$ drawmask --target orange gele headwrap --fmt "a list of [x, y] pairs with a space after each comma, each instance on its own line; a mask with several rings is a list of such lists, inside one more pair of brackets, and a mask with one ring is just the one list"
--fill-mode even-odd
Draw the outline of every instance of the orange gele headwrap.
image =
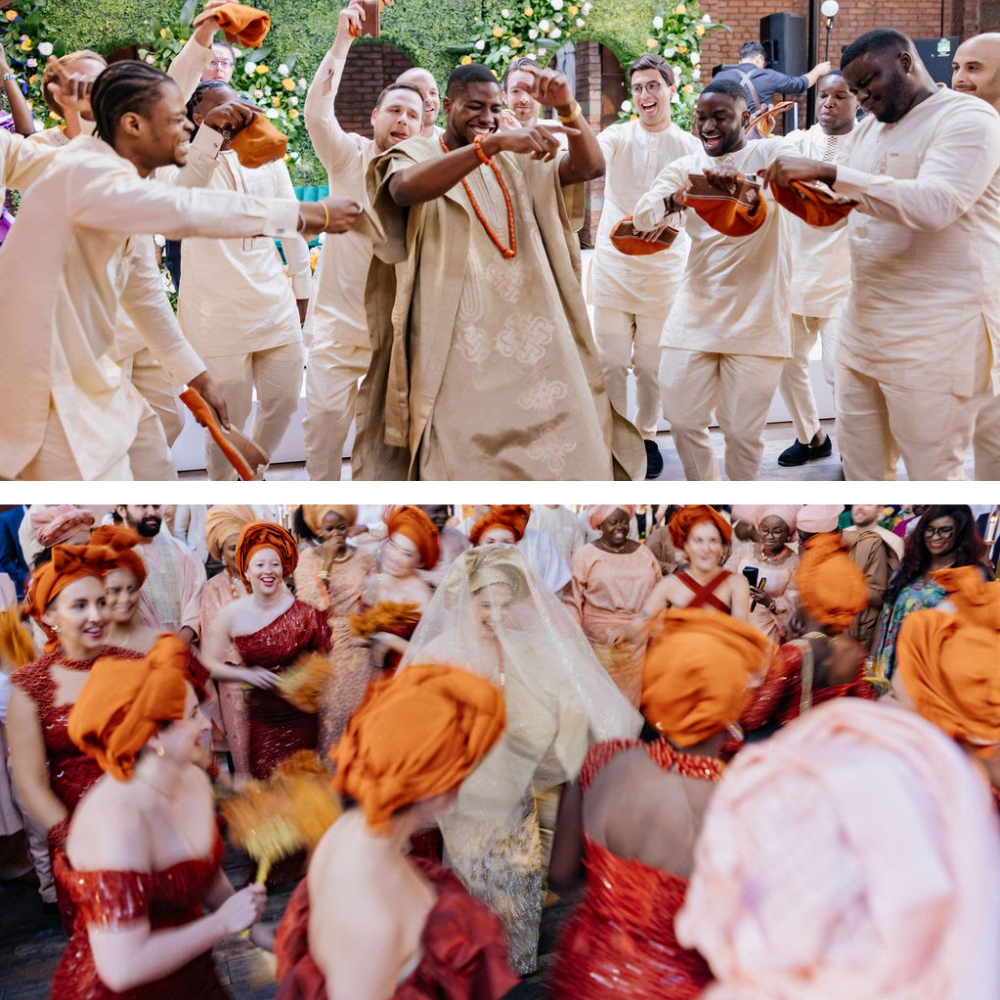
[[116, 569], [129, 569], [136, 577], [140, 587], [147, 577], [147, 569], [141, 557], [134, 550], [134, 546], [140, 543], [141, 539], [137, 531], [128, 527], [112, 525], [98, 527], [91, 535], [91, 544], [107, 545], [115, 554]]
[[235, 152], [240, 163], [248, 169], [256, 169], [270, 162], [284, 159], [289, 141], [288, 136], [282, 133], [262, 114], [255, 114], [251, 123], [241, 130], [230, 142], [230, 148]]
[[101, 580], [117, 563], [116, 553], [105, 545], [82, 545], [78, 546], [57, 546], [52, 549], [50, 561], [37, 569], [32, 575], [25, 601], [25, 610], [38, 624], [47, 637], [44, 652], [55, 652], [59, 647], [58, 637], [42, 619], [46, 609], [62, 590], [78, 580], [91, 575]]
[[853, 625], [859, 613], [868, 606], [870, 595], [864, 575], [851, 559], [847, 548], [836, 533], [820, 533], [808, 539], [801, 551], [796, 574], [799, 602], [802, 607], [814, 620], [839, 632], [845, 631]]
[[269, 15], [263, 11], [238, 3], [234, 2], [225, 4], [212, 12], [218, 22], [219, 28], [229, 35], [234, 36], [241, 46], [259, 48], [270, 29], [271, 20]]
[[682, 609], [666, 611], [659, 620], [661, 631], [647, 653], [643, 671], [640, 709], [649, 722], [679, 748], [691, 746], [719, 732], [739, 717], [750, 699], [754, 682], [766, 673], [773, 645], [763, 632], [748, 623], [699, 609]]
[[588, 522], [593, 530], [600, 530], [602, 524], [617, 510], [621, 510], [626, 513], [630, 521], [635, 515], [636, 505], [592, 505], [587, 507]]
[[349, 525], [354, 525], [358, 515], [358, 507], [354, 505], [341, 504], [309, 505], [302, 504], [301, 508], [303, 520], [312, 533], [316, 534], [321, 528], [324, 517], [331, 512], [341, 515]]
[[955, 607], [958, 616], [973, 623], [1000, 632], [1000, 582], [994, 581], [987, 582], [983, 579], [980, 567], [973, 565], [940, 570], [931, 573], [931, 578], [947, 591], [949, 600]]
[[404, 505], [387, 509], [383, 512], [388, 534], [400, 533], [412, 541], [418, 548], [422, 561], [422, 568], [429, 570], [435, 568], [440, 555], [440, 541], [438, 531], [426, 513], [418, 507], [411, 505]]
[[792, 181], [788, 187], [780, 186], [772, 182], [771, 191], [777, 203], [812, 226], [827, 227], [834, 225], [844, 219], [858, 205], [857, 201], [839, 196], [819, 182]]
[[530, 506], [520, 505], [491, 505], [489, 511], [477, 520], [470, 531], [469, 538], [472, 545], [478, 545], [483, 534], [493, 527], [501, 527], [509, 529], [513, 534], [516, 542], [523, 538], [531, 512]]
[[245, 526], [259, 521], [259, 517], [250, 505], [214, 505], [206, 513], [204, 528], [207, 546], [212, 557], [221, 561], [223, 548], [227, 539], [234, 535], [238, 536]]
[[959, 617], [931, 609], [923, 609], [907, 616], [899, 632], [896, 644], [897, 671], [906, 690], [920, 714], [950, 736], [973, 746], [992, 746], [1000, 742], [1000, 633], [965, 621]]
[[[685, 193], [685, 203], [712, 228], [725, 235], [735, 238], [751, 235], [761, 227], [766, 219], [768, 207], [760, 186], [744, 177], [738, 177], [735, 194], [714, 187], [702, 174], [690, 174], [689, 186]], [[756, 199], [752, 198], [751, 191], [756, 195]]]
[[298, 548], [292, 535], [284, 528], [279, 525], [268, 522], [256, 521], [245, 526], [240, 532], [235, 555], [237, 569], [246, 584], [247, 580], [247, 569], [254, 553], [262, 549], [272, 549], [278, 554], [282, 565], [282, 574], [287, 577], [294, 571], [298, 561]]
[[174, 635], [164, 634], [157, 641], [146, 656], [139, 660], [102, 656], [92, 666], [89, 677], [69, 715], [68, 736], [80, 750], [96, 759], [102, 769], [121, 782], [131, 778], [137, 757], [149, 738], [157, 732], [163, 722], [180, 719], [184, 713], [187, 680], [186, 669], [190, 653], [184, 642]]
[[456, 667], [437, 664], [418, 664], [409, 666], [393, 678], [371, 683], [360, 707], [352, 714], [343, 737], [330, 754], [337, 767], [332, 787], [360, 802], [369, 828], [385, 831], [394, 812], [456, 788], [493, 746], [505, 729], [505, 705], [502, 691], [483, 678]]
[[730, 544], [732, 537], [732, 528], [722, 515], [712, 507], [707, 505], [685, 505], [675, 512], [671, 518], [668, 527], [672, 543], [675, 549], [683, 549], [689, 534], [696, 525], [705, 521], [712, 523], [718, 530], [724, 544]]

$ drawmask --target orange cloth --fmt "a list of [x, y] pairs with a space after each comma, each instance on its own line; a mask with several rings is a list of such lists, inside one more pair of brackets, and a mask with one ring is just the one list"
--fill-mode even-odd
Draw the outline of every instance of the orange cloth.
[[33, 511], [30, 515], [30, 523], [37, 539], [43, 548], [49, 548], [73, 537], [81, 529], [91, 527], [95, 520], [93, 512], [86, 508], [79, 508], [70, 504], [64, 504]]
[[930, 577], [947, 591], [949, 601], [954, 605], [959, 616], [976, 624], [1000, 632], [1000, 582], [994, 581], [987, 582], [983, 579], [981, 569], [973, 565], [946, 569], [933, 572]]
[[868, 606], [870, 594], [864, 575], [850, 558], [848, 549], [836, 533], [820, 533], [808, 539], [800, 552], [795, 578], [800, 606], [815, 620], [839, 632], [845, 631], [853, 625], [859, 613]]
[[214, 559], [221, 560], [223, 547], [227, 539], [233, 535], [239, 535], [245, 526], [258, 521], [258, 515], [250, 505], [214, 505], [206, 513], [204, 528], [206, 540], [210, 554]]
[[91, 543], [97, 545], [107, 545], [115, 554], [116, 568], [130, 570], [136, 577], [140, 587], [147, 577], [146, 566], [141, 558], [134, 550], [134, 546], [140, 543], [140, 536], [134, 529], [115, 525], [106, 525], [98, 528], [91, 534]]
[[[710, 227], [723, 234], [735, 238], [751, 235], [762, 226], [767, 216], [767, 202], [759, 188], [744, 177], [739, 178], [736, 194], [730, 194], [711, 185], [703, 175], [693, 173], [689, 178], [689, 187], [685, 194], [686, 204], [700, 216]], [[751, 190], [756, 191], [756, 201], [751, 205]]]
[[679, 748], [683, 749], [711, 737], [739, 718], [749, 701], [754, 683], [765, 675], [774, 646], [762, 632], [748, 623], [701, 609], [666, 610], [659, 620], [660, 632], [649, 648], [644, 665], [640, 709], [649, 722]]
[[675, 549], [682, 549], [691, 530], [699, 523], [707, 521], [715, 525], [721, 536], [724, 544], [730, 544], [732, 536], [732, 528], [722, 515], [709, 505], [685, 505], [675, 512], [671, 518], [668, 526], [672, 543]]
[[840, 199], [831, 192], [819, 186], [793, 180], [788, 188], [771, 183], [771, 191], [775, 199], [780, 205], [812, 226], [823, 227], [831, 226], [845, 218], [858, 205], [857, 201]]
[[309, 505], [302, 504], [301, 509], [303, 519], [306, 525], [313, 534], [319, 533], [324, 517], [331, 512], [341, 515], [349, 525], [354, 525], [358, 515], [358, 507], [354, 505], [341, 504]]
[[256, 521], [245, 526], [240, 532], [236, 552], [236, 567], [245, 583], [247, 583], [246, 571], [255, 552], [262, 549], [273, 549], [281, 560], [283, 576], [289, 576], [294, 570], [298, 562], [298, 550], [293, 536], [284, 528], [279, 525], [268, 522]]
[[135, 761], [148, 739], [158, 731], [162, 723], [182, 718], [185, 706], [189, 650], [183, 641], [171, 634], [162, 634], [145, 657], [139, 660], [102, 656], [92, 666], [89, 677], [69, 715], [68, 736], [80, 750], [94, 758], [104, 771], [121, 781], [131, 779]]
[[225, 4], [213, 12], [221, 29], [227, 34], [235, 37], [239, 44], [248, 47], [259, 48], [269, 31], [271, 22], [270, 16], [263, 11], [234, 2]]
[[83, 577], [92, 576], [102, 579], [116, 564], [116, 552], [104, 545], [85, 545], [80, 546], [56, 546], [51, 550], [51, 561], [36, 569], [32, 575], [25, 601], [25, 610], [38, 624], [47, 637], [44, 652], [55, 652], [59, 647], [58, 635], [41, 619], [46, 609], [64, 588]]
[[262, 114], [255, 114], [251, 123], [240, 131], [230, 142], [230, 147], [237, 155], [239, 162], [248, 169], [256, 169], [272, 161], [285, 159], [289, 138], [282, 133]]
[[904, 621], [896, 641], [897, 673], [920, 714], [950, 736], [974, 746], [992, 746], [1000, 742], [1000, 633], [965, 621], [958, 617], [930, 608], [911, 613]]
[[635, 515], [636, 508], [635, 505], [609, 505], [592, 505], [587, 507], [587, 511], [589, 523], [592, 529], [596, 530], [600, 530], [602, 524], [617, 510], [621, 510], [626, 513], [630, 521]]
[[614, 225], [609, 235], [610, 240], [615, 249], [626, 255], [635, 256], [648, 256], [662, 251], [671, 247], [679, 232], [672, 227], [668, 227], [653, 241], [644, 240], [642, 234], [635, 230], [632, 215], [627, 215]]
[[416, 544], [421, 556], [423, 569], [430, 570], [436, 566], [440, 556], [440, 540], [438, 531], [426, 513], [418, 507], [410, 505], [403, 505], [386, 509], [383, 513], [389, 537], [396, 532], [402, 534]]
[[512, 531], [515, 537], [515, 543], [523, 538], [531, 512], [530, 506], [518, 505], [490, 505], [490, 511], [477, 520], [470, 531], [469, 538], [472, 545], [478, 545], [482, 535], [492, 527], [503, 527]]
[[386, 830], [394, 812], [457, 788], [497, 741], [505, 729], [505, 705], [502, 691], [486, 680], [458, 667], [425, 663], [413, 665], [389, 679], [371, 683], [363, 701], [351, 717], [343, 737], [330, 754], [336, 766], [333, 789], [357, 800], [364, 810], [368, 826], [375, 830]]

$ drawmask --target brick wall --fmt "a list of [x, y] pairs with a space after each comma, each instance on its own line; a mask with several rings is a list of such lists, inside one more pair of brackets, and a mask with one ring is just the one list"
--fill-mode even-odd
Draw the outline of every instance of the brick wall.
[[404, 55], [389, 44], [354, 44], [349, 52], [342, 81], [338, 92], [336, 104], [337, 117], [343, 129], [372, 137], [370, 115], [381, 90], [414, 64]]

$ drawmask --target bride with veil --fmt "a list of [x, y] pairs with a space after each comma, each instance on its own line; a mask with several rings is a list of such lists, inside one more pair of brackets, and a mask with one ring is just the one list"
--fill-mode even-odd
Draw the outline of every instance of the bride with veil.
[[576, 778], [589, 744], [605, 740], [637, 737], [643, 721], [602, 668], [579, 626], [562, 603], [542, 585], [520, 552], [514, 546], [496, 545], [468, 550], [457, 558], [422, 616], [401, 665], [434, 662], [464, 667], [503, 688], [507, 707], [506, 734], [461, 786], [454, 808], [439, 820], [445, 847], [445, 860], [470, 888], [504, 921], [514, 967], [523, 974], [535, 970], [544, 890], [544, 868], [536, 799]]

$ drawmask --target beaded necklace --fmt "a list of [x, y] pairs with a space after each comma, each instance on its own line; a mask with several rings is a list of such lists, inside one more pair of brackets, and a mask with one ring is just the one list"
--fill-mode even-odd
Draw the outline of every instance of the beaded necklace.
[[721, 760], [713, 757], [706, 757], [683, 753], [670, 746], [674, 756], [671, 769], [677, 773], [687, 777], [705, 780], [720, 781], [725, 765]]
[[[482, 136], [477, 136], [473, 143], [479, 159], [493, 171], [502, 192], [507, 212], [509, 247], [504, 246], [484, 216], [467, 180], [464, 176], [461, 182], [478, 220], [493, 243], [505, 259], [513, 259], [516, 255], [517, 249], [514, 212], [510, 194], [495, 160], [484, 153], [482, 149]], [[450, 150], [441, 136], [439, 140], [442, 149], [446, 154]]]

